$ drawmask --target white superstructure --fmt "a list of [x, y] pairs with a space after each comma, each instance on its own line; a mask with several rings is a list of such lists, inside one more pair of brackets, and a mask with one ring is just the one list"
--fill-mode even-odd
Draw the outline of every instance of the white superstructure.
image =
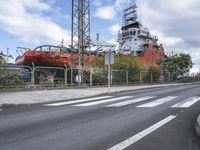
[[157, 39], [157, 37], [150, 34], [149, 30], [145, 27], [144, 28], [142, 24], [139, 20], [138, 22], [137, 9], [137, 7], [135, 3], [134, 5], [133, 5], [129, 7], [124, 10], [123, 22], [121, 30], [119, 33], [118, 37], [119, 47], [119, 53], [124, 54], [130, 54], [136, 56], [140, 56], [144, 53], [146, 49], [148, 49], [150, 43], [152, 43], [157, 46], [158, 37]]

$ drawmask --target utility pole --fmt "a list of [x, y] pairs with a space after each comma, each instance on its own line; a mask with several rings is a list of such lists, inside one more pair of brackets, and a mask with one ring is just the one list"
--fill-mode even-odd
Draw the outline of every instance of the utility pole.
[[71, 44], [73, 51], [78, 53], [78, 82], [79, 88], [81, 85], [83, 68], [84, 64], [84, 54], [87, 50], [89, 53], [90, 49], [90, 0], [72, 0], [72, 17], [71, 36]]

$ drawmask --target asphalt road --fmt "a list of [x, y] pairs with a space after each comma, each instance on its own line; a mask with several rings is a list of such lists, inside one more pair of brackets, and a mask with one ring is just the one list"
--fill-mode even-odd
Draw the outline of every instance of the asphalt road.
[[194, 125], [197, 117], [200, 112], [200, 84], [189, 85], [150, 89], [145, 90], [102, 95], [91, 98], [75, 100], [70, 100], [59, 103], [51, 103], [32, 105], [20, 106], [4, 109], [0, 111], [0, 150], [108, 150], [120, 150], [124, 149], [133, 150], [200, 150], [200, 140], [194, 132]]

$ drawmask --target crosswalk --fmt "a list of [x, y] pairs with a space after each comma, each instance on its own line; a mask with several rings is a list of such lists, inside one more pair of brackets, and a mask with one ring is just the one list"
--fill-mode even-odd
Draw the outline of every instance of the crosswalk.
[[119, 107], [128, 105], [143, 101], [151, 99], [155, 97], [156, 96], [148, 96], [144, 97], [131, 100], [126, 101], [113, 104], [109, 105], [106, 106], [108, 107]]
[[53, 103], [51, 104], [47, 104], [44, 106], [59, 106], [73, 104], [77, 103], [86, 102], [98, 100], [104, 99], [112, 97], [113, 96], [104, 96], [100, 97], [88, 98], [85, 99], [79, 100], [68, 101], [64, 102]]
[[162, 104], [170, 101], [178, 97], [169, 96], [167, 97], [156, 100], [155, 101], [144, 104], [137, 106], [138, 107], [154, 107]]
[[182, 108], [187, 108], [191, 106], [200, 100], [200, 97], [193, 97], [189, 98], [183, 101], [172, 106], [170, 107], [175, 108], [177, 107]]
[[109, 99], [100, 101], [92, 102], [90, 102], [82, 104], [74, 105], [72, 106], [92, 106], [96, 105], [110, 102], [117, 101], [125, 99], [131, 98], [131, 96], [125, 96], [121, 97], [113, 98]]
[[[169, 96], [158, 98], [158, 96], [144, 96], [140, 97], [130, 96], [121, 96], [117, 97], [111, 96], [100, 96], [98, 97], [88, 98], [76, 100], [61, 102], [46, 104], [43, 106], [53, 107], [71, 105], [69, 106], [80, 107], [84, 107], [97, 106], [101, 105], [104, 107], [110, 107], [117, 108], [125, 106], [131, 106], [138, 108], [152, 108], [160, 106], [164, 104], [168, 104], [170, 101], [170, 108], [188, 108], [190, 107], [199, 101], [200, 101], [200, 97], [197, 96], [185, 98], [186, 99], [181, 99], [181, 97], [177, 96]], [[179, 100], [179, 101], [176, 100], [180, 99]]]

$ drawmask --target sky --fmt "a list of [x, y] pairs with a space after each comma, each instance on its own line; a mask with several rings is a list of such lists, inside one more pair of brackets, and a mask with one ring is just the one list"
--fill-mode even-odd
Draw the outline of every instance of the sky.
[[[192, 71], [198, 73], [200, 66], [200, 12], [199, 14], [200, 6], [199, 0], [120, 0], [91, 0], [91, 38], [96, 40], [96, 34], [100, 33], [100, 39], [112, 43], [117, 44], [117, 34], [122, 23], [123, 9], [131, 4], [136, 3], [138, 6], [138, 15], [143, 24], [148, 27], [151, 33], [157, 35], [159, 39], [159, 43], [164, 45], [166, 54], [172, 54], [183, 52], [191, 55], [194, 65]], [[19, 54], [16, 53], [16, 47], [20, 46], [21, 47], [34, 48], [40, 45], [49, 44], [59, 45], [63, 38], [65, 45], [70, 45], [71, 19], [71, 0], [1, 0], [0, 11], [0, 51], [6, 52], [6, 48], [9, 48], [9, 53], [15, 57]]]

